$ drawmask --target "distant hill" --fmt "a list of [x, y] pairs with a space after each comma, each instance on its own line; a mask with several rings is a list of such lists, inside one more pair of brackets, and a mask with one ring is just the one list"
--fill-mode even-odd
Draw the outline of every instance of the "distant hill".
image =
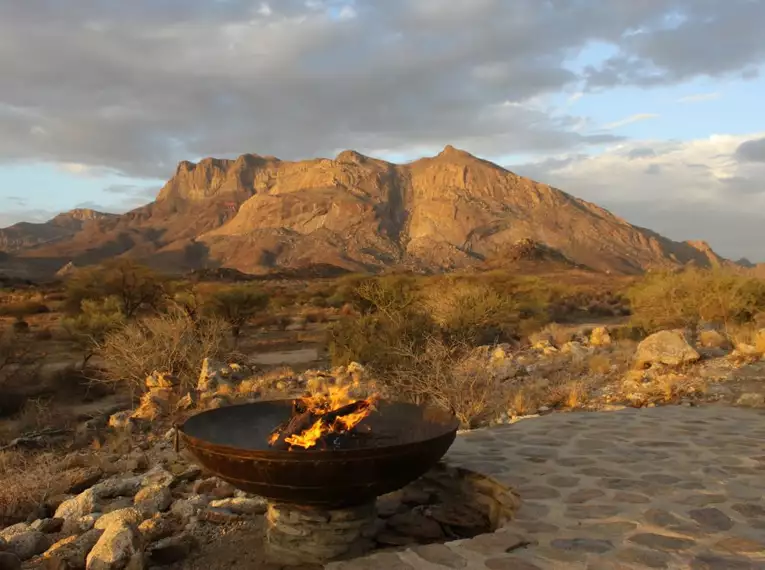
[[532, 257], [555, 263], [621, 273], [639, 273], [650, 268], [675, 267], [691, 263], [704, 267], [732, 263], [718, 256], [703, 242], [674, 242], [652, 231], [631, 225], [602, 208], [544, 184], [525, 178], [449, 145], [436, 156], [398, 165], [345, 150], [334, 158], [289, 162], [272, 157], [247, 154], [233, 160], [208, 158], [196, 163], [183, 161], [152, 203], [120, 216], [82, 210], [65, 213], [44, 224], [18, 224], [0, 231], [0, 248], [53, 273], [71, 262], [77, 268], [115, 256], [129, 256], [168, 271], [234, 269], [247, 274], [360, 271], [393, 269], [431, 272], [473, 267], [493, 267]]
[[92, 221], [117, 217], [113, 214], [102, 213], [89, 209], [75, 209], [58, 215], [47, 222], [38, 223], [22, 222], [0, 230], [0, 251], [8, 253], [15, 253], [36, 246], [60, 241], [72, 237], [85, 228]]

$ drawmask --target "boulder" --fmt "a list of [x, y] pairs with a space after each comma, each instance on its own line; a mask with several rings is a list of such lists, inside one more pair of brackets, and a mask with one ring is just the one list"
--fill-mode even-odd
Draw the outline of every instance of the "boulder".
[[135, 527], [129, 526], [111, 525], [100, 537], [86, 558], [86, 570], [121, 570], [125, 568], [132, 562], [142, 557], [142, 543], [140, 534]]
[[79, 536], [75, 535], [66, 538], [59, 541], [52, 546], [44, 553], [42, 558], [46, 561], [46, 567], [52, 569], [68, 570], [85, 569], [87, 555], [91, 551], [104, 532], [100, 530], [90, 530]]
[[130, 430], [135, 426], [131, 420], [132, 410], [126, 410], [124, 411], [118, 412], [110, 416], [108, 422], [108, 427], [118, 430]]
[[145, 487], [158, 485], [165, 486], [170, 486], [176, 481], [176, 476], [161, 466], [155, 466], [140, 477], [140, 486]]
[[155, 371], [145, 379], [145, 384], [146, 390], [163, 389], [172, 389], [177, 384], [177, 380], [171, 375], [167, 373], [162, 373]]
[[91, 488], [70, 499], [66, 500], [56, 509], [54, 518], [61, 518], [66, 520], [77, 519], [94, 512], [98, 509], [97, 499], [95, 491]]
[[700, 332], [699, 335], [699, 345], [704, 348], [725, 348], [729, 347], [730, 343], [725, 335], [714, 329], [708, 329]]
[[634, 361], [635, 368], [640, 369], [659, 364], [672, 367], [677, 367], [695, 362], [700, 359], [699, 353], [688, 343], [683, 334], [677, 331], [662, 331], [651, 335], [640, 343], [637, 348]]
[[62, 532], [66, 534], [81, 534], [94, 528], [96, 521], [103, 515], [100, 513], [93, 513], [91, 514], [76, 518], [66, 519], [62, 527]]
[[60, 504], [53, 517], [67, 520], [76, 519], [93, 513], [99, 510], [101, 500], [122, 496], [133, 496], [141, 486], [142, 479], [138, 477], [115, 477], [101, 482]]
[[30, 526], [30, 530], [37, 531], [47, 534], [59, 532], [63, 525], [65, 519], [57, 518], [47, 518], [45, 519], [39, 519], [33, 522]]
[[158, 515], [144, 521], [138, 526], [138, 530], [141, 534], [145, 543], [152, 543], [171, 536], [175, 534], [178, 530], [178, 523], [172, 518], [168, 516]]
[[164, 566], [176, 563], [186, 558], [191, 551], [196, 547], [197, 543], [196, 539], [192, 536], [188, 534], [180, 534], [182, 535], [168, 537], [150, 546], [147, 550], [147, 557], [150, 565]]
[[76, 495], [85, 491], [100, 481], [103, 475], [103, 470], [96, 468], [82, 468], [68, 472], [67, 474], [69, 482], [70, 481], [67, 493]]
[[585, 356], [589, 353], [586, 347], [580, 343], [576, 341], [569, 341], [561, 346], [560, 351], [562, 354], [566, 354], [570, 355], [574, 357], [581, 357]]
[[210, 507], [215, 508], [224, 509], [235, 514], [248, 515], [257, 515], [264, 514], [267, 508], [267, 504], [265, 499], [261, 497], [245, 498], [239, 497], [210, 501]]
[[606, 327], [596, 327], [591, 333], [589, 338], [589, 342], [591, 346], [609, 346], [612, 342], [611, 335]]
[[172, 494], [169, 487], [161, 485], [149, 485], [139, 490], [134, 499], [134, 503], [136, 508], [145, 513], [152, 515], [159, 512], [165, 511], [171, 504], [173, 500]]
[[136, 526], [145, 520], [144, 514], [137, 508], [132, 507], [117, 510], [102, 516], [96, 521], [95, 526], [96, 530], [107, 530], [114, 526]]
[[193, 495], [185, 499], [176, 500], [172, 505], [170, 511], [171, 513], [180, 519], [186, 521], [200, 512], [200, 510], [207, 506], [208, 499], [202, 495]]
[[17, 556], [23, 561], [33, 557], [46, 551], [51, 546], [51, 541], [49, 537], [43, 533], [38, 531], [28, 531], [19, 534], [15, 534], [8, 539], [6, 549]]
[[0, 570], [21, 570], [22, 566], [22, 563], [18, 556], [10, 552], [0, 552]]
[[10, 538], [15, 535], [30, 531], [30, 525], [25, 522], [21, 522], [5, 528], [0, 533], [0, 539], [1, 539], [7, 542]]

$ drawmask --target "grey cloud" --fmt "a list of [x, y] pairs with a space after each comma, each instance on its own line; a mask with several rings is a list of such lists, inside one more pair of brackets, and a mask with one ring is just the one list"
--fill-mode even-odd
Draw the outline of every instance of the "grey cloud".
[[651, 164], [646, 167], [644, 172], [647, 174], [652, 175], [657, 175], [661, 174], [662, 170], [662, 167], [658, 164]]
[[739, 146], [736, 151], [735, 156], [740, 162], [760, 162], [765, 163], [765, 137], [762, 138], [746, 141]]
[[630, 159], [649, 158], [655, 157], [656, 153], [653, 149], [646, 147], [638, 147], [640, 148], [635, 148], [629, 151], [627, 155]]
[[[658, 70], [656, 81], [743, 67], [763, 56], [758, 45], [748, 40], [758, 7], [742, 1], [682, 0], [546, 0], [449, 0], [324, 1], [282, 0], [270, 2], [271, 15], [258, 14], [261, 3], [250, 0], [132, 0], [128, 2], [26, 0], [22, 2], [0, 2], [0, 76], [7, 78], [0, 87], [0, 162], [37, 160], [84, 163], [142, 177], [168, 177], [178, 160], [256, 152], [290, 158], [325, 156], [342, 147], [368, 152], [438, 149], [448, 142], [486, 156], [518, 152], [578, 152], [582, 147], [620, 140], [614, 136], [577, 132], [578, 117], [552, 118], [547, 112], [523, 105], [503, 107], [504, 101], [521, 102], [580, 81], [564, 61], [592, 40], [620, 43], [627, 53], [601, 70], [590, 70], [591, 80], [600, 72], [602, 84], [645, 80], [647, 61]], [[731, 38], [732, 46], [718, 44], [707, 68], [693, 55], [709, 46], [708, 33], [722, 34], [744, 18], [742, 37]], [[655, 27], [666, 15], [679, 10], [689, 14], [688, 22], [673, 32], [656, 31], [631, 39], [623, 37], [628, 30]], [[344, 5], [352, 5], [356, 18], [342, 20], [338, 17]], [[651, 47], [650, 38], [656, 36], [659, 47]], [[682, 47], [672, 48], [675, 36]]]
[[[646, 86], [682, 81], [699, 76], [722, 76], [732, 74], [751, 78], [758, 75], [757, 68], [765, 57], [765, 44], [762, 40], [762, 23], [765, 19], [765, 2], [758, 0], [679, 0], [663, 3], [667, 9], [664, 16], [674, 15], [681, 23], [670, 27], [661, 18], [646, 22], [647, 28], [623, 38], [619, 44], [620, 52], [599, 65], [586, 68], [587, 83], [590, 88], [608, 87], [623, 84], [634, 84]], [[662, 2], [647, 2], [644, 4], [662, 4]]]

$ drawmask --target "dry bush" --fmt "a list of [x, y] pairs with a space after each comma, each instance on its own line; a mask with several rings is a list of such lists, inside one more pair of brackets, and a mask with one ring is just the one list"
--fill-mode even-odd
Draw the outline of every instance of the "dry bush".
[[48, 497], [62, 492], [61, 459], [56, 453], [32, 453], [20, 451], [5, 451], [0, 453], [0, 482], [0, 523], [10, 524], [24, 520], [30, 513], [43, 504]]
[[520, 388], [512, 392], [508, 400], [509, 413], [514, 416], [526, 416], [534, 413], [539, 409], [538, 401], [539, 393], [525, 388]]
[[751, 323], [747, 323], [743, 324], [737, 324], [728, 327], [728, 335], [735, 345], [745, 344], [754, 345], [757, 339], [758, 325]]
[[549, 335], [552, 339], [554, 345], [559, 347], [573, 340], [575, 336], [575, 331], [557, 323], [550, 323], [543, 328], [541, 332], [543, 334]]
[[510, 295], [503, 295], [487, 284], [447, 280], [440, 287], [432, 287], [424, 300], [424, 308], [433, 319], [445, 332], [451, 338], [474, 345], [479, 345], [505, 341], [515, 336], [518, 332], [519, 308]]
[[484, 370], [473, 370], [460, 366], [469, 351], [469, 347], [463, 344], [448, 344], [441, 340], [432, 337], [427, 339], [422, 348], [410, 347], [399, 348], [401, 359], [398, 365], [381, 379], [388, 390], [398, 398], [408, 398], [416, 402], [432, 402], [447, 410], [452, 410], [464, 427], [476, 427], [483, 421], [495, 415], [501, 408], [504, 402], [501, 383]]
[[173, 374], [180, 382], [183, 389], [190, 389], [195, 387], [203, 359], [207, 357], [215, 359], [225, 354], [226, 323], [218, 319], [210, 318], [194, 322], [182, 311], [172, 310], [168, 313], [129, 323], [120, 329], [109, 333], [98, 347], [98, 354], [103, 359], [104, 380], [115, 385], [128, 384], [134, 395], [143, 391], [145, 378], [154, 371], [158, 371]]
[[694, 327], [701, 321], [717, 322], [729, 327], [752, 320], [756, 314], [765, 309], [765, 281], [720, 270], [689, 269], [685, 271], [653, 273], [634, 285], [628, 292], [634, 322], [650, 331], [669, 328]]

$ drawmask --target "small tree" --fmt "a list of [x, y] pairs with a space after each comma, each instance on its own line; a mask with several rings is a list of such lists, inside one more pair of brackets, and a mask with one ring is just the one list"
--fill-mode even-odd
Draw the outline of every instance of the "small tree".
[[209, 302], [209, 308], [211, 313], [229, 324], [233, 338], [237, 341], [241, 333], [241, 329], [247, 322], [251, 318], [260, 311], [266, 308], [268, 304], [268, 295], [246, 286], [238, 286], [220, 290], [214, 293]]
[[84, 369], [89, 361], [95, 353], [99, 344], [103, 342], [106, 335], [122, 326], [125, 320], [121, 310], [120, 301], [114, 297], [108, 297], [100, 301], [86, 299], [81, 302], [81, 313], [75, 317], [64, 318], [60, 324], [67, 334], [78, 346], [82, 352], [83, 358], [80, 368]]
[[78, 312], [81, 308], [83, 300], [96, 300], [111, 296], [115, 297], [119, 302], [120, 310], [126, 319], [134, 319], [142, 308], [158, 309], [164, 302], [166, 295], [163, 279], [151, 269], [132, 260], [126, 259], [114, 259], [94, 268], [81, 270], [72, 277], [67, 286], [67, 305], [71, 312]]

